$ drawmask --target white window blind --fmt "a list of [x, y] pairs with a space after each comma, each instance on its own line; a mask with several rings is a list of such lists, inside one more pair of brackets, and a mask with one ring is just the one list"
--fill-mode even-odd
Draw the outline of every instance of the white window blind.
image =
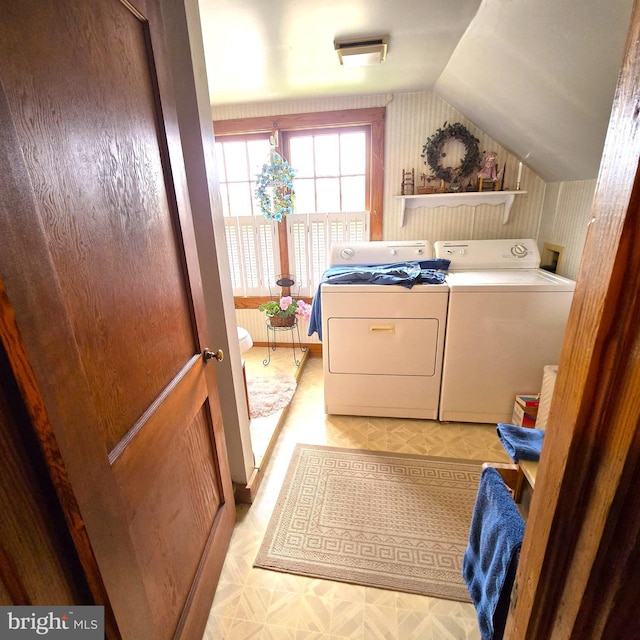
[[345, 212], [322, 214], [296, 214], [289, 216], [287, 229], [289, 252], [289, 262], [292, 272], [296, 274], [300, 285], [300, 295], [313, 296], [324, 272], [328, 268], [329, 248], [333, 242], [356, 242], [369, 240], [369, 212], [360, 212]]
[[225, 233], [233, 292], [234, 296], [258, 296], [269, 295], [268, 281], [275, 274], [275, 264], [279, 264], [279, 249], [276, 223], [265, 219], [261, 214], [254, 196], [256, 184], [255, 177], [269, 153], [269, 143], [267, 136], [255, 139], [236, 139], [215, 143], [220, 175], [220, 187], [225, 227]]
[[370, 130], [367, 126], [358, 126], [301, 130], [283, 133], [284, 151], [296, 173], [295, 186], [296, 200], [294, 213], [285, 217], [287, 246], [278, 246], [278, 223], [263, 218], [254, 195], [256, 175], [269, 153], [269, 139], [266, 133], [231, 136], [216, 143], [225, 229], [233, 292], [235, 296], [269, 296], [269, 282], [281, 269], [280, 255], [288, 255], [288, 271], [294, 275], [300, 286], [299, 295], [312, 297], [328, 264], [330, 245], [335, 242], [369, 241], [369, 186], [368, 155]]
[[341, 130], [299, 132], [290, 136], [289, 145], [292, 166], [296, 166], [296, 210], [288, 221], [288, 236], [289, 262], [291, 270], [298, 275], [302, 295], [313, 296], [328, 264], [330, 245], [336, 242], [352, 242], [369, 240], [369, 216], [366, 203], [367, 183], [366, 179], [367, 135], [363, 129], [352, 128]]
[[277, 223], [253, 216], [225, 217], [225, 229], [233, 291], [234, 296], [261, 296], [269, 294], [268, 282], [276, 274], [275, 266], [279, 250], [277, 228]]

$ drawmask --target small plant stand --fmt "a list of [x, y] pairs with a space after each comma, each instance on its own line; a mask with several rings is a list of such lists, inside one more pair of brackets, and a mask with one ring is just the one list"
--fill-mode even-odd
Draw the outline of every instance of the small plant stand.
[[293, 353], [293, 358], [296, 366], [300, 367], [300, 361], [296, 355], [296, 341], [294, 331], [296, 332], [298, 349], [303, 353], [307, 351], [307, 347], [302, 345], [299, 330], [299, 326], [296, 319], [291, 326], [274, 326], [270, 323], [270, 319], [267, 317], [265, 324], [267, 331], [267, 356], [263, 361], [263, 366], [269, 366], [271, 358], [271, 350], [275, 351], [277, 346], [277, 334], [280, 332], [291, 332], [291, 341]]

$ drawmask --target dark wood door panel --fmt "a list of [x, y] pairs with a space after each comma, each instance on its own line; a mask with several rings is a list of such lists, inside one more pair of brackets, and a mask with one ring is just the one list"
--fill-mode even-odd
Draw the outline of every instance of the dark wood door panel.
[[[167, 487], [167, 497], [159, 502], [167, 504], [170, 491], [192, 501], [191, 508], [195, 508], [202, 501], [197, 510], [200, 515], [208, 510], [201, 505], [209, 505], [212, 514], [204, 516], [204, 530], [208, 536], [217, 509], [222, 503], [223, 488], [215, 461], [218, 455], [213, 437], [213, 432], [207, 400], [208, 395], [203, 370], [206, 365], [199, 356], [193, 362], [177, 384], [164, 394], [145, 423], [112, 464], [112, 469], [129, 513], [129, 519], [134, 520], [140, 511], [148, 508], [149, 497], [156, 491], [159, 484]], [[198, 461], [195, 468], [188, 467], [176, 469], [175, 464], [194, 465], [194, 458]], [[195, 438], [199, 443], [195, 450], [192, 443]]]
[[145, 412], [125, 436], [109, 454], [109, 460], [124, 483], [135, 475], [148, 476], [158, 462], [156, 458], [146, 455], [146, 451], [154, 450], [157, 456], [163, 457], [170, 454], [172, 441], [175, 435], [175, 425], [187, 415], [187, 422], [193, 418], [206, 399], [208, 391], [204, 374], [205, 366], [201, 354], [193, 356], [171, 382], [148, 407]]
[[[0, 91], [0, 188], [0, 278], [5, 280], [18, 334], [33, 370], [33, 381], [45, 418], [37, 436], [54, 444], [60, 458], [48, 460], [77, 511], [66, 516], [89, 540], [81, 552], [86, 572], [95, 568], [94, 597], [112, 609], [119, 632], [125, 639], [194, 638], [201, 635], [233, 524], [234, 508], [213, 364], [205, 365], [199, 352], [209, 340], [171, 83], [164, 57], [164, 35], [160, 2], [136, 0], [136, 8], [118, 0], [27, 0], [9, 4], [0, 24], [0, 57], [3, 61]], [[113, 624], [109, 637], [118, 637]]]
[[[185, 312], [189, 295], [176, 232], [179, 224], [171, 189], [167, 194], [163, 157], [168, 154], [162, 128], [146, 24], [121, 3], [39, 3], [29, 34], [3, 63], [3, 70], [10, 78], [8, 96], [51, 251], [101, 423], [106, 446], [111, 450], [198, 348], [192, 336], [192, 318]], [[61, 46], [60, 34], [51, 33], [54, 24], [71, 33], [79, 24], [87, 27], [74, 36], [75, 46]], [[22, 54], [24, 48], [47, 56], [47, 66], [34, 71], [30, 59]]]
[[0, 342], [0, 513], [0, 603], [4, 605], [63, 605], [90, 601], [75, 555], [62, 519], [62, 514], [49, 479], [45, 471], [36, 440], [29, 428], [29, 422], [9, 366], [4, 348]]
[[[204, 559], [203, 554], [213, 530], [221, 503], [221, 497], [217, 490], [217, 472], [211, 439], [211, 429], [205, 410], [201, 410], [181, 435], [172, 443], [173, 455], [165, 457], [162, 464], [157, 466], [146, 494], [129, 516], [132, 539], [138, 562], [144, 577], [144, 582], [155, 619], [159, 621], [160, 638], [172, 638], [192, 584]], [[126, 503], [128, 495], [125, 489], [123, 495]]]

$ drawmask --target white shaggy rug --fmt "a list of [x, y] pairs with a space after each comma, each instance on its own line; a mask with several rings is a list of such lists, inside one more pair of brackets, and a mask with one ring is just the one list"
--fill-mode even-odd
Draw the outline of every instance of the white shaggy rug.
[[273, 414], [287, 406], [290, 402], [294, 394], [296, 387], [296, 381], [294, 377], [288, 374], [281, 372], [275, 372], [266, 376], [248, 377], [247, 384], [251, 418], [265, 417]]

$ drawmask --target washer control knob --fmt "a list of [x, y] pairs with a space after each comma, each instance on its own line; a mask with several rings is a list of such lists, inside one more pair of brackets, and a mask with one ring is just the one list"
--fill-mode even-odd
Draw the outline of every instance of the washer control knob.
[[392, 256], [393, 255], [397, 255], [398, 251], [396, 250], [398, 249], [392, 248], [390, 252]]
[[422, 255], [424, 252], [425, 251], [421, 248], [420, 248], [415, 252], [419, 255]]
[[343, 259], [350, 259], [354, 256], [355, 252], [352, 248], [343, 248], [340, 254]]
[[516, 244], [511, 248], [511, 252], [514, 257], [521, 258], [525, 257], [528, 253], [527, 247], [525, 245], [521, 244]]

